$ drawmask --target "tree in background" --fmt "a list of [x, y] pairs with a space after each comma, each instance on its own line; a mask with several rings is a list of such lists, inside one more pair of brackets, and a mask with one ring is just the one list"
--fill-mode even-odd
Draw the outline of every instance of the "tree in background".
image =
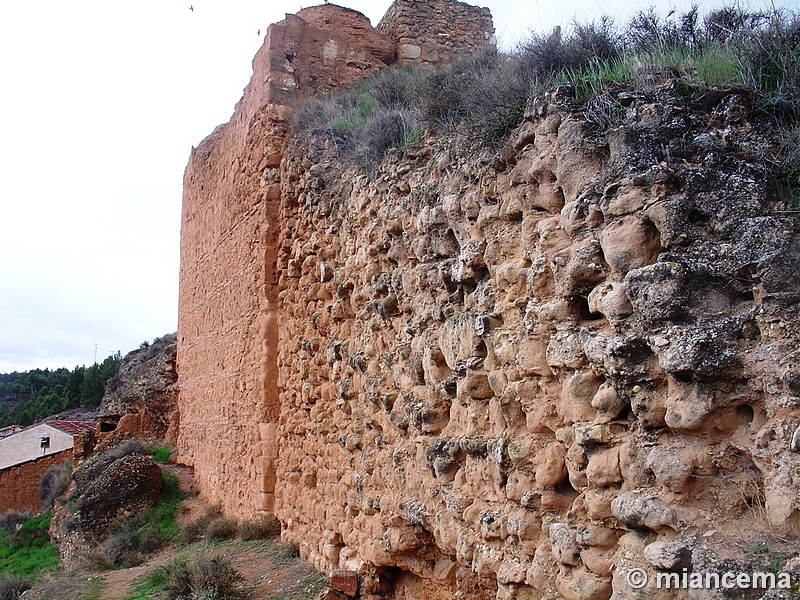
[[56, 413], [73, 408], [98, 406], [104, 393], [106, 382], [118, 372], [121, 360], [121, 352], [109, 356], [101, 363], [97, 363], [89, 367], [77, 366], [71, 371], [65, 368], [53, 370], [41, 369], [0, 375], [0, 427], [11, 425], [27, 426]]

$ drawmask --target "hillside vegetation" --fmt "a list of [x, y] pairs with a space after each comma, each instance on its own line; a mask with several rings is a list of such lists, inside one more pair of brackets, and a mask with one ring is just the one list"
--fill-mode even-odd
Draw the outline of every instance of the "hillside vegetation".
[[50, 513], [35, 516], [11, 511], [0, 517], [0, 598], [10, 600], [31, 587], [32, 581], [42, 573], [53, 570], [59, 565], [59, 554], [50, 541], [47, 531], [50, 524]]
[[95, 407], [99, 405], [105, 390], [106, 382], [118, 372], [121, 360], [121, 354], [117, 353], [108, 357], [101, 363], [96, 363], [89, 367], [77, 366], [71, 371], [65, 368], [53, 370], [45, 369], [0, 374], [0, 427], [15, 425], [28, 426], [35, 422], [64, 410], [80, 407]]
[[463, 134], [472, 149], [501, 144], [505, 135], [522, 122], [526, 108], [539, 92], [561, 86], [574, 109], [583, 111], [586, 120], [606, 129], [622, 118], [633, 93], [654, 93], [666, 80], [679, 80], [687, 103], [698, 102], [709, 89], [736, 88], [752, 94], [754, 117], [763, 116], [782, 131], [782, 144], [766, 151], [765, 159], [772, 164], [783, 191], [793, 193], [800, 183], [800, 13], [789, 11], [754, 12], [737, 7], [722, 8], [702, 17], [696, 7], [684, 14], [660, 17], [654, 9], [639, 12], [621, 29], [608, 17], [589, 23], [575, 23], [563, 33], [559, 27], [549, 35], [534, 33], [510, 53], [492, 49], [456, 64], [451, 70], [388, 69], [336, 97], [311, 99], [298, 107], [295, 124], [297, 130], [328, 134], [343, 154], [369, 168], [391, 147], [401, 147], [415, 140], [424, 130]]

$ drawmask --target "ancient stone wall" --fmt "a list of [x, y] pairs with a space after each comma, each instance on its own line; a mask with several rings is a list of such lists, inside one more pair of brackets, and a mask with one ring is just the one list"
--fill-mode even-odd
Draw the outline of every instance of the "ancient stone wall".
[[[682, 597], [673, 590], [634, 592], [624, 581], [630, 568], [644, 568], [654, 583], [656, 570], [751, 571], [765, 545], [787, 557], [798, 551], [800, 455], [792, 451], [792, 434], [800, 421], [796, 365], [788, 357], [798, 348], [799, 223], [768, 189], [763, 166], [746, 151], [768, 143], [743, 118], [749, 99], [733, 93], [710, 111], [686, 108], [667, 84], [655, 97], [630, 104], [624, 124], [604, 132], [550, 98], [541, 97], [504, 149], [472, 157], [446, 142], [395, 152], [371, 178], [340, 166], [322, 138], [294, 142], [284, 160], [279, 264], [281, 416], [275, 511], [285, 527], [284, 536], [320, 569], [347, 569], [361, 573], [365, 593], [390, 580], [398, 598], [609, 598]], [[718, 140], [724, 131], [730, 146], [706, 144], [708, 132]]]
[[[636, 593], [624, 583], [630, 569], [691, 571], [753, 570], [766, 544], [773, 556], [796, 556], [800, 525], [796, 482], [800, 480], [800, 375], [792, 359], [799, 343], [800, 262], [797, 218], [771, 189], [763, 151], [773, 143], [765, 126], [748, 122], [750, 98], [734, 91], [716, 93], [695, 106], [686, 106], [674, 81], [647, 95], [620, 95], [624, 119], [606, 130], [570, 109], [566, 89], [534, 99], [524, 122], [501, 149], [467, 152], [452, 140], [429, 139], [388, 157], [372, 176], [341, 163], [327, 137], [289, 138], [291, 109], [278, 103], [319, 90], [324, 93], [386, 64], [386, 48], [376, 39], [363, 61], [348, 45], [363, 34], [363, 20], [338, 6], [310, 8], [271, 28], [235, 115], [194, 150], [185, 174], [178, 353], [180, 424], [177, 458], [193, 466], [201, 492], [230, 515], [248, 519], [273, 510], [284, 526], [283, 536], [320, 569], [358, 572], [360, 595], [402, 598], [675, 598], [651, 587]], [[399, 22], [407, 3], [399, 0], [384, 22]]]
[[270, 27], [262, 47], [253, 60], [253, 76], [229, 123], [219, 127], [193, 151], [184, 178], [177, 363], [180, 379], [178, 458], [194, 466], [201, 490], [229, 513], [246, 517], [272, 508], [274, 484], [273, 457], [277, 450], [276, 432], [279, 409], [277, 385], [278, 319], [275, 263], [278, 247], [281, 158], [288, 133], [291, 110], [286, 104], [314, 93], [324, 94], [375, 72], [394, 60], [396, 44], [376, 32], [362, 14], [332, 4], [305, 9]]
[[43, 457], [17, 466], [7, 468], [0, 471], [0, 515], [9, 510], [26, 511], [37, 513], [42, 509], [39, 494], [39, 485], [42, 478], [50, 467], [67, 462], [72, 463], [72, 456], [73, 452], [71, 449]]
[[376, 27], [383, 35], [397, 43], [397, 63], [403, 66], [426, 66], [451, 64], [459, 58], [476, 53], [488, 45], [494, 45], [495, 39], [491, 14], [488, 8], [482, 8], [451, 0], [396, 0]]
[[228, 513], [245, 517], [270, 508], [271, 488], [265, 483], [263, 442], [269, 436], [278, 417], [277, 396], [273, 365], [276, 330], [270, 292], [274, 277], [269, 268], [269, 257], [275, 246], [273, 207], [279, 188], [277, 172], [286, 131], [286, 110], [269, 104], [256, 115], [235, 114], [232, 123], [219, 128], [194, 151], [185, 175], [182, 230], [180, 302], [177, 362], [180, 389], [179, 402], [180, 421], [177, 448], [178, 459], [193, 466], [200, 489], [211, 502], [221, 504]]

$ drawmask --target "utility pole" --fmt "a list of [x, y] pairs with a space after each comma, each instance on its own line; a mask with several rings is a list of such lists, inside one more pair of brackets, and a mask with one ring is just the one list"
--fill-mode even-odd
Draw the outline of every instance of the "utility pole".
[[98, 343], [94, 343], [95, 348], [94, 355], [94, 365], [97, 365], [97, 349], [99, 344]]

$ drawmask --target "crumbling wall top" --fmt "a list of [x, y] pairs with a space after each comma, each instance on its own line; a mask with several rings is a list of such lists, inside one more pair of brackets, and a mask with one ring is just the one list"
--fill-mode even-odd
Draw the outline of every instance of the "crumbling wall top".
[[[331, 4], [327, 4], [304, 9], [295, 15], [287, 15], [286, 19], [269, 27], [266, 41], [260, 52], [269, 64], [263, 71], [269, 81], [267, 101], [284, 104], [292, 98], [327, 93], [336, 88], [346, 86], [363, 77], [384, 68], [394, 60], [395, 46], [393, 42], [385, 38], [372, 27], [367, 17], [356, 11]], [[254, 66], [254, 73], [260, 70]]]
[[376, 28], [379, 32], [397, 43], [397, 62], [403, 66], [439, 66], [451, 64], [459, 58], [476, 53], [486, 46], [495, 44], [494, 29], [490, 10], [453, 0], [395, 0]]

